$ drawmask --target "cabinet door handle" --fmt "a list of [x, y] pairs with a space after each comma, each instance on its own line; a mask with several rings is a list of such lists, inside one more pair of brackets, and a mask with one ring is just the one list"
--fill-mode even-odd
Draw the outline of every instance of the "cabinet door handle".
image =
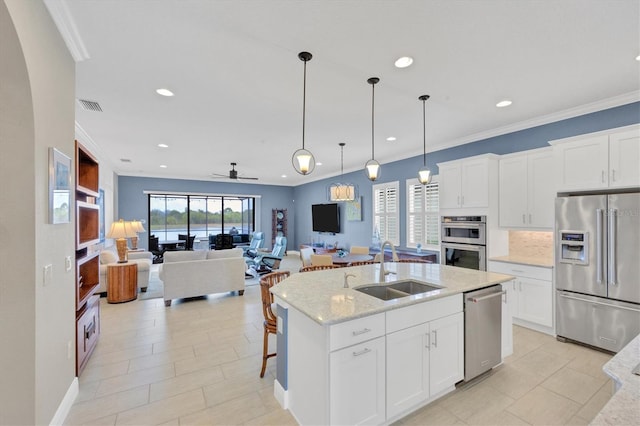
[[363, 350], [357, 352], [355, 351], [351, 354], [355, 357], [363, 355], [372, 351], [368, 348], [364, 348]]
[[352, 335], [355, 336], [361, 335], [367, 333], [371, 331], [371, 329], [365, 328], [363, 329], [358, 331], [354, 331], [353, 330]]
[[426, 333], [425, 335], [427, 339], [427, 344], [424, 346], [428, 349], [430, 349], [431, 343], [431, 338], [430, 333]]
[[533, 223], [532, 222], [532, 215], [530, 212], [529, 217], [529, 224]]
[[601, 182], [604, 183], [605, 183], [605, 172], [606, 171], [602, 170], [601, 175]]
[[464, 197], [462, 194], [461, 199], [461, 205], [464, 205]]
[[457, 199], [457, 205], [461, 205], [460, 197], [458, 194]]
[[522, 282], [520, 281], [518, 282], [519, 286], [519, 291], [522, 291]]
[[434, 336], [433, 343], [433, 347], [436, 348], [437, 348], [437, 330], [433, 330], [432, 332]]
[[612, 169], [612, 182], [615, 182], [616, 180], [616, 173], [615, 169]]
[[522, 223], [524, 224], [526, 223], [525, 216], [526, 218], [525, 214], [522, 214]]

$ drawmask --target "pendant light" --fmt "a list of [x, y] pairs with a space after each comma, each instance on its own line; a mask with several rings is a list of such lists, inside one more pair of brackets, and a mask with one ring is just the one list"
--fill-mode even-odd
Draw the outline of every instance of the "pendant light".
[[295, 151], [292, 157], [293, 168], [300, 174], [305, 175], [309, 174], [315, 169], [315, 159], [310, 151], [305, 149], [305, 124], [306, 102], [306, 66], [308, 61], [312, 59], [312, 54], [308, 52], [300, 52], [297, 57], [304, 62], [303, 93], [302, 126], [302, 148]]
[[380, 164], [375, 160], [374, 151], [374, 108], [375, 86], [379, 81], [379, 78], [375, 77], [370, 77], [367, 81], [372, 87], [372, 116], [371, 127], [372, 131], [371, 135], [372, 141], [372, 158], [366, 162], [365, 167], [365, 171], [369, 180], [374, 181], [379, 178], [380, 168]]
[[352, 201], [356, 199], [358, 190], [357, 186], [353, 184], [349, 183], [343, 183], [343, 153], [345, 144], [346, 143], [342, 142], [338, 144], [341, 148], [341, 182], [336, 183], [332, 184], [329, 188], [329, 200], [334, 202], [343, 201]]
[[418, 99], [422, 101], [423, 105], [423, 166], [418, 172], [418, 179], [421, 184], [426, 185], [430, 183], [432, 178], [431, 171], [427, 168], [426, 163], [426, 105], [425, 107], [426, 101], [431, 97], [428, 95], [421, 95]]

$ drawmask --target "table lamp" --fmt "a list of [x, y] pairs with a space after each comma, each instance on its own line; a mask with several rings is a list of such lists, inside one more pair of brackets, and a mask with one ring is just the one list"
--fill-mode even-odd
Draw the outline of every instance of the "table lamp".
[[117, 222], [112, 223], [109, 233], [107, 234], [107, 238], [116, 239], [116, 246], [119, 259], [118, 263], [127, 263], [127, 243], [126, 239], [136, 236], [136, 233], [133, 228], [130, 222], [126, 222], [121, 219]]
[[131, 239], [132, 250], [137, 250], [138, 248], [138, 238], [137, 234], [140, 233], [146, 232], [146, 231], [141, 222], [141, 221], [137, 220], [133, 220], [129, 223], [131, 223], [132, 227], [136, 234], [133, 238], [132, 236]]

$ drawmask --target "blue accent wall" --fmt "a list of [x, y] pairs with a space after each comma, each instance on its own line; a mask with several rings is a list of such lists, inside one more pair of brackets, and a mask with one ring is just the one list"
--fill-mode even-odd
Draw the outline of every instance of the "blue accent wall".
[[[276, 208], [288, 208], [288, 249], [297, 249], [300, 244], [315, 241], [321, 241], [331, 245], [337, 242], [340, 246], [361, 245], [370, 246], [372, 234], [372, 184], [361, 170], [345, 174], [344, 180], [358, 185], [362, 203], [362, 221], [346, 221], [344, 203], [340, 204], [341, 224], [341, 233], [334, 235], [321, 234], [312, 232], [311, 213], [311, 204], [327, 202], [327, 188], [336, 178], [331, 178], [294, 187], [170, 179], [162, 179], [121, 176], [118, 180], [118, 213], [116, 217], [128, 220], [147, 217], [147, 197], [142, 191], [170, 191], [196, 193], [239, 194], [261, 195], [261, 224], [269, 247], [271, 239], [271, 209]], [[640, 101], [629, 104], [470, 143], [427, 154], [427, 164], [434, 175], [438, 173], [437, 163], [488, 153], [505, 154], [548, 146], [547, 141], [640, 123]], [[382, 165], [381, 179], [375, 183], [399, 181], [400, 189], [400, 205], [403, 212], [406, 204], [405, 181], [416, 176], [422, 165], [422, 155]], [[401, 213], [400, 218], [401, 247], [405, 247], [406, 234], [405, 217]], [[147, 235], [141, 237], [141, 245], [146, 247]]]
[[[293, 187], [269, 185], [258, 185], [239, 183], [152, 178], [125, 176], [119, 176], [117, 185], [118, 213], [115, 217], [127, 220], [148, 218], [148, 196], [145, 191], [188, 193], [243, 195], [260, 195], [260, 211], [256, 211], [256, 215], [260, 214], [261, 230], [265, 232], [265, 247], [271, 247], [271, 217], [272, 209], [279, 208], [286, 208], [288, 215], [288, 248], [292, 250], [294, 242], [293, 234], [295, 227], [295, 220], [293, 200]], [[140, 236], [140, 246], [147, 248], [148, 244], [148, 232]], [[148, 230], [148, 226], [144, 227]]]

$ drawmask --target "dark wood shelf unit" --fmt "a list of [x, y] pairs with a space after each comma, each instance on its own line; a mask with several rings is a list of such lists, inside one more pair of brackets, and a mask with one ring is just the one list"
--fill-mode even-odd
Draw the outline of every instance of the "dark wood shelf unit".
[[97, 160], [86, 148], [76, 141], [75, 175], [76, 213], [76, 338], [76, 376], [80, 375], [96, 345], [100, 334], [100, 297], [94, 294], [99, 285], [99, 252], [91, 250], [92, 246], [100, 242], [100, 207], [96, 202], [99, 195], [99, 165]]
[[99, 252], [94, 252], [93, 254], [87, 255], [76, 260], [77, 264], [77, 282], [76, 303], [77, 309], [81, 309], [83, 307], [99, 285]]
[[279, 236], [287, 237], [287, 224], [288, 220], [287, 215], [287, 209], [272, 209], [272, 248], [275, 243], [275, 238]]
[[86, 148], [76, 141], [76, 190], [90, 196], [97, 197], [99, 196], [99, 164], [97, 160]]
[[99, 205], [77, 200], [76, 205], [76, 218], [77, 228], [76, 233], [77, 237], [76, 246], [77, 250], [85, 248], [93, 245], [99, 243], [99, 237], [100, 225], [99, 221], [100, 215], [100, 209]]

